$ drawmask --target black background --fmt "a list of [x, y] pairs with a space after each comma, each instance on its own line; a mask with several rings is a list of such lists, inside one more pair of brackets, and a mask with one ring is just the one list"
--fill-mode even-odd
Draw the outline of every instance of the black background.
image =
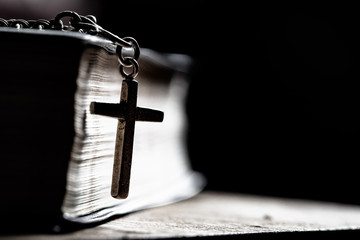
[[193, 57], [196, 62], [191, 77], [191, 84], [186, 107], [189, 119], [188, 146], [193, 167], [208, 177], [207, 189], [343, 202], [360, 204], [360, 197], [358, 193], [359, 125], [359, 90], [357, 16], [352, 6], [327, 5], [321, 6], [295, 6], [230, 3], [225, 1], [208, 3], [192, 1], [151, 4], [146, 1], [137, 1], [138, 6], [126, 1], [114, 8], [116, 1], [110, 2], [102, 8], [103, 14], [100, 18], [102, 25], [122, 36], [132, 36], [139, 40], [140, 45], [164, 52], [186, 53]]

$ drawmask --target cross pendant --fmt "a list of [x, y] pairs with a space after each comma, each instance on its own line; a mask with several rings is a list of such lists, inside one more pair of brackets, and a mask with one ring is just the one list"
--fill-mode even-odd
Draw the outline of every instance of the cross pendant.
[[90, 106], [90, 113], [95, 114], [118, 118], [118, 122], [115, 147], [113, 171], [111, 193], [112, 197], [123, 199], [127, 198], [129, 191], [131, 167], [132, 161], [133, 145], [135, 125], [135, 121], [142, 121], [163, 122], [164, 113], [161, 111], [145, 108], [137, 107], [137, 99], [138, 85], [137, 81], [131, 78], [127, 78], [122, 81], [120, 104], [92, 102]]

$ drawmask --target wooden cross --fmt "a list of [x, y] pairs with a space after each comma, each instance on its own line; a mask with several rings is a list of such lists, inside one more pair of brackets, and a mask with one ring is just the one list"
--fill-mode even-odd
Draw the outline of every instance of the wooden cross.
[[137, 81], [131, 78], [132, 79], [123, 79], [122, 84], [120, 104], [92, 102], [90, 108], [91, 113], [106, 116], [118, 118], [118, 123], [115, 149], [112, 181], [111, 194], [113, 197], [123, 199], [127, 198], [129, 190], [132, 157], [135, 121], [144, 121], [161, 122], [163, 121], [164, 113], [160, 111], [146, 108], [137, 107], [137, 97], [138, 85]]

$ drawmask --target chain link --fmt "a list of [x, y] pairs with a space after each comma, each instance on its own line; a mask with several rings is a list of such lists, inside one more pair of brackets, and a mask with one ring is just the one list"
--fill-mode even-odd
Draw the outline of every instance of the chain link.
[[[120, 72], [123, 77], [129, 79], [134, 79], [137, 75], [139, 71], [138, 59], [140, 55], [140, 48], [137, 42], [134, 38], [128, 37], [121, 38], [98, 25], [95, 17], [91, 15], [83, 16], [73, 11], [63, 11], [57, 15], [54, 19], [49, 20], [41, 19], [35, 20], [13, 19], [6, 20], [0, 17], [0, 27], [7, 27], [19, 29], [26, 29], [24, 28], [32, 29], [47, 30], [72, 31], [84, 33], [86, 34], [97, 35], [108, 39], [118, 46], [116, 52], [117, 52], [120, 65]], [[133, 52], [133, 56], [123, 56], [123, 49], [125, 48]], [[131, 73], [125, 73], [124, 68], [131, 68]], [[67, 24], [62, 21], [67, 18], [69, 19]]]

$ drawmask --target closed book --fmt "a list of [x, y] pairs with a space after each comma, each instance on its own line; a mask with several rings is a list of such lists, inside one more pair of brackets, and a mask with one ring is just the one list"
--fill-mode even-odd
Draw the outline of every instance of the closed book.
[[23, 229], [60, 231], [68, 225], [84, 226], [100, 223], [109, 219], [138, 210], [162, 205], [189, 198], [201, 191], [205, 181], [201, 174], [194, 172], [188, 159], [184, 139], [186, 124], [186, 116], [184, 110], [184, 100], [187, 88], [187, 73], [192, 60], [186, 55], [159, 53], [149, 49], [142, 49], [139, 61], [140, 72], [136, 79], [139, 83], [138, 105], [158, 109], [166, 113], [162, 123], [136, 122], [129, 197], [123, 200], [113, 198], [110, 193], [116, 134], [118, 119], [90, 113], [91, 102], [120, 103], [121, 84], [123, 79], [119, 71], [119, 63], [115, 44], [104, 38], [81, 33], [50, 30], [19, 29], [0, 28], [1, 57], [0, 62], [1, 73], [0, 102], [1, 115], [0, 122], [0, 154], [1, 159], [0, 178], [0, 206], [4, 231], [18, 231]]

